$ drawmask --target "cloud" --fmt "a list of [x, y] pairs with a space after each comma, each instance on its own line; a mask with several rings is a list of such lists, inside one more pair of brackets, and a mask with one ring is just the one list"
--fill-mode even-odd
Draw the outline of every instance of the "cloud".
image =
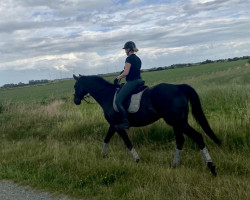
[[101, 73], [122, 70], [126, 56], [122, 48], [125, 42], [131, 40], [135, 41], [140, 50], [138, 54], [142, 59], [143, 68], [162, 66], [177, 63], [194, 62], [209, 58], [221, 58], [247, 55], [250, 50], [249, 44], [250, 38], [250, 13], [250, 0], [243, 0], [202, 0], [150, 1], [132, 0], [128, 1], [110, 0], [106, 1], [88, 0], [84, 1], [78, 0], [71, 0], [67, 1], [59, 0], [52, 1], [42, 0], [33, 1], [29, 0], [9, 0], [0, 2], [0, 39], [0, 85], [3, 84], [1, 74], [7, 70], [14, 74], [21, 71], [32, 71], [33, 75], [36, 70], [44, 70], [68, 72], [84, 70], [93, 73]]
[[57, 65], [53, 66], [56, 70], [64, 72], [68, 72], [69, 71], [64, 65], [56, 66]]
[[138, 4], [144, 1], [142, 0], [131, 0], [126, 4], [130, 6]]
[[68, 1], [62, 0], [55, 0], [51, 1], [47, 0], [35, 0], [37, 1], [29, 0], [10, 0], [11, 4], [26, 7], [46, 7], [55, 10], [62, 10], [75, 9], [77, 8], [89, 10], [97, 9], [101, 9], [105, 7], [105, 6], [109, 6], [116, 1], [108, 0], [104, 1], [94, 0], [87, 0], [81, 1], [83, 0], [66, 0]]

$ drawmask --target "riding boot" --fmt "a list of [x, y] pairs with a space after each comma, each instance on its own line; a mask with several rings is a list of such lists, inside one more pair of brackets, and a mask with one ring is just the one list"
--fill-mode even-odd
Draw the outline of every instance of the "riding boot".
[[121, 130], [128, 130], [130, 126], [129, 120], [128, 119], [126, 110], [122, 107], [122, 108], [120, 107], [119, 109], [120, 115], [122, 118], [122, 123], [115, 126], [116, 129]]
[[121, 124], [114, 126], [117, 128], [115, 129], [122, 130], [128, 130], [130, 126], [129, 122], [127, 118], [126, 119], [124, 118]]

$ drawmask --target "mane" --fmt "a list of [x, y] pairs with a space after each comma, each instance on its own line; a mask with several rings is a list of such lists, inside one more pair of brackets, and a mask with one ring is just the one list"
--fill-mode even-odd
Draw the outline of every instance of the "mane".
[[115, 88], [114, 84], [111, 83], [106, 80], [102, 77], [97, 75], [93, 75], [89, 76], [82, 76], [91, 83], [93, 82], [93, 84], [100, 85], [103, 87], [114, 88]]

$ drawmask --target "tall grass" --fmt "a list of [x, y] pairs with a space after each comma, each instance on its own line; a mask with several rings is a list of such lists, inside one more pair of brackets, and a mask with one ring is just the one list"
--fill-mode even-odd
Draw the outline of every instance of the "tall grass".
[[[101, 149], [108, 126], [99, 105], [82, 103], [81, 107], [73, 105], [73, 80], [43, 86], [8, 90], [0, 90], [0, 179], [11, 179], [21, 184], [26, 184], [58, 194], [65, 194], [76, 198], [111, 199], [220, 199], [248, 199], [250, 195], [250, 106], [250, 69], [249, 65], [245, 65], [247, 60], [227, 63], [217, 63], [180, 69], [166, 70], [158, 72], [143, 73], [143, 77], [149, 86], [161, 82], [178, 83], [187, 83], [194, 87], [200, 96], [204, 111], [212, 128], [218, 137], [222, 139], [223, 145], [219, 148], [203, 133], [204, 138], [214, 162], [218, 168], [218, 175], [215, 179], [203, 163], [198, 147], [191, 140], [186, 137], [180, 168], [173, 169], [169, 168], [175, 149], [175, 138], [171, 127], [166, 125], [163, 120], [142, 128], [131, 128], [128, 132], [130, 138], [141, 158], [140, 163], [135, 163], [119, 136], [115, 135], [110, 142], [107, 159], [101, 158]], [[198, 132], [203, 132], [190, 114], [190, 123]], [[114, 77], [107, 77], [111, 82]]]

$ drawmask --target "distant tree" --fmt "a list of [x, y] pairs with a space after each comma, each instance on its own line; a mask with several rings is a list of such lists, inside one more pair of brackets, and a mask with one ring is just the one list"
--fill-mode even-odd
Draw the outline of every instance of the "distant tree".
[[164, 68], [163, 67], [160, 67], [156, 68], [156, 71], [164, 70]]
[[12, 84], [7, 84], [3, 85], [3, 88], [11, 88], [15, 87], [15, 84], [11, 83]]
[[201, 64], [205, 64], [212, 63], [214, 62], [211, 60], [206, 59], [208, 60], [201, 62]]
[[176, 65], [172, 64], [174, 65], [169, 66], [169, 69], [173, 69], [176, 68]]
[[32, 85], [44, 83], [48, 83], [50, 81], [46, 79], [42, 79], [44, 80], [31, 80], [29, 81], [29, 85]]
[[239, 58], [237, 57], [233, 58], [228, 58], [229, 63], [230, 62], [239, 60]]
[[44, 79], [40, 81], [43, 83], [48, 83], [49, 81], [50, 80]]
[[19, 81], [18, 86], [21, 86], [26, 85], [24, 83], [20, 82]]
[[249, 57], [248, 63], [250, 64], [250, 59]]
[[154, 68], [151, 68], [147, 71], [156, 71], [157, 68], [155, 66]]
[[35, 81], [33, 80], [29, 80], [29, 84], [31, 85], [35, 84]]

